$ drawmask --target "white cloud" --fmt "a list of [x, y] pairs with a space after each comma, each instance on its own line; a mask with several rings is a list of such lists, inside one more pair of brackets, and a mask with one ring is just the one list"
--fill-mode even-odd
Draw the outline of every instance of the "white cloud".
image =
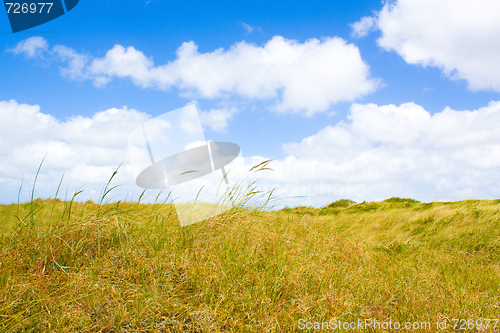
[[228, 121], [232, 118], [235, 113], [239, 112], [239, 110], [235, 108], [228, 109], [212, 109], [209, 111], [200, 111], [199, 114], [200, 120], [203, 126], [209, 127], [212, 130], [216, 132], [223, 132], [227, 129]]
[[322, 40], [311, 39], [303, 43], [275, 36], [263, 46], [257, 46], [243, 41], [235, 44], [228, 50], [220, 49], [205, 53], [199, 53], [194, 42], [185, 42], [178, 48], [176, 59], [164, 65], [155, 66], [152, 58], [131, 46], [126, 48], [116, 44], [104, 57], [91, 60], [66, 47], [57, 46], [52, 49], [59, 59], [69, 60], [69, 67], [62, 72], [72, 78], [91, 78], [96, 86], [103, 86], [115, 78], [130, 79], [137, 85], [144, 88], [168, 89], [175, 86], [185, 93], [190, 93], [196, 97], [205, 98], [220, 98], [237, 97], [249, 99], [261, 99], [274, 102], [274, 109], [278, 111], [304, 112], [308, 117], [318, 112], [327, 110], [332, 104], [342, 101], [352, 101], [376, 90], [381, 84], [381, 80], [370, 77], [369, 68], [362, 60], [358, 48], [337, 37]]
[[363, 17], [361, 20], [349, 25], [352, 27], [352, 35], [356, 38], [360, 38], [366, 36], [370, 31], [374, 30], [375, 24], [376, 22], [374, 17]]
[[207, 141], [195, 141], [188, 144], [184, 147], [184, 150], [190, 150], [190, 149], [202, 146], [207, 145]]
[[[96, 113], [90, 118], [80, 116], [74, 117], [62, 122], [50, 115], [42, 113], [38, 105], [19, 104], [14, 100], [0, 102], [0, 160], [0, 182], [3, 189], [0, 200], [4, 202], [14, 202], [19, 188], [21, 175], [24, 169], [25, 193], [28, 189], [28, 183], [34, 179], [34, 174], [45, 155], [46, 156], [37, 186], [39, 195], [47, 197], [54, 194], [60, 179], [65, 171], [65, 181], [73, 190], [85, 185], [97, 191], [101, 190], [118, 165], [126, 158], [128, 148], [127, 143], [128, 135], [137, 125], [149, 119], [149, 115], [124, 107], [120, 109], [114, 108]], [[119, 172], [118, 180], [130, 184], [131, 175], [129, 166], [125, 165]]]
[[262, 31], [261, 27], [254, 27], [246, 23], [242, 22], [241, 24], [244, 29], [248, 35], [249, 34], [251, 33], [255, 30], [260, 31]]
[[247, 33], [251, 33], [254, 29], [253, 27], [246, 23], [242, 23], [243, 28], [244, 28]]
[[[87, 199], [90, 193], [99, 193], [120, 163], [126, 159], [115, 178], [115, 183], [124, 185], [125, 191], [132, 189], [139, 193], [141, 189], [135, 186], [133, 169], [127, 156], [129, 152], [129, 135], [136, 127], [152, 118], [150, 115], [126, 107], [120, 108], [113, 108], [95, 113], [92, 117], [75, 116], [63, 121], [41, 111], [40, 106], [23, 104], [12, 100], [8, 101], [0, 101], [0, 150], [0, 186], [3, 190], [0, 194], [0, 202], [7, 203], [16, 201], [22, 174], [24, 174], [24, 186], [22, 200], [27, 200], [36, 171], [42, 160], [46, 157], [36, 187], [36, 196], [47, 197], [54, 195], [60, 180], [64, 173], [64, 184], [69, 186], [70, 197], [79, 187], [85, 187], [83, 197]], [[225, 130], [228, 121], [237, 109], [229, 108], [199, 112], [200, 116], [204, 120], [203, 124], [217, 131]], [[188, 130], [198, 132], [198, 128], [191, 125], [199, 120], [190, 113], [184, 113], [181, 124]], [[149, 126], [148, 131], [154, 131], [163, 128], [171, 129], [172, 125], [164, 120], [157, 120], [154, 124], [157, 128]], [[191, 146], [198, 146], [200, 142], [194, 142]]]
[[7, 50], [16, 54], [23, 54], [30, 58], [36, 58], [42, 56], [43, 52], [48, 50], [48, 44], [46, 40], [42, 37], [31, 37], [27, 39], [20, 42], [13, 48]]
[[[476, 1], [462, 0], [400, 0], [386, 2], [382, 10], [373, 17], [378, 29], [382, 32], [382, 36], [378, 39], [378, 45], [388, 51], [396, 51], [407, 63], [440, 68], [444, 74], [452, 79], [466, 79], [469, 87], [472, 91], [484, 90], [500, 91], [500, 44], [496, 41], [500, 40], [500, 21], [497, 16], [500, 11], [500, 2], [496, 0], [480, 0]], [[353, 23], [353, 34], [363, 35], [370, 23], [368, 18], [364, 18], [359, 22]]]
[[68, 63], [68, 68], [61, 68], [61, 74], [66, 77], [74, 79], [85, 79], [86, 77], [83, 72], [86, 65], [89, 59], [87, 55], [77, 53], [76, 51], [68, 47], [60, 45], [55, 45], [52, 49], [52, 53], [56, 55], [60, 60]]
[[96, 86], [97, 85], [105, 84], [110, 81], [112, 77], [125, 78], [131, 78], [135, 84], [144, 87], [149, 87], [152, 85], [155, 78], [151, 70], [153, 68], [154, 64], [152, 59], [145, 56], [142, 52], [137, 50], [133, 47], [129, 47], [125, 48], [120, 45], [115, 45], [112, 49], [107, 52], [105, 58], [95, 59], [90, 66], [89, 71], [99, 81], [95, 81]]
[[347, 122], [342, 121], [298, 142], [282, 145], [289, 157], [272, 162], [272, 168], [276, 171], [264, 174], [262, 179], [269, 184], [278, 184], [286, 193], [310, 197], [301, 199], [302, 203], [325, 204], [336, 199], [347, 197], [356, 200], [381, 200], [392, 196], [409, 197], [425, 201], [440, 200], [454, 200], [472, 198], [500, 198], [500, 134], [498, 130], [500, 123], [500, 101], [474, 111], [459, 111], [448, 108], [431, 116], [425, 109], [413, 103], [406, 103], [399, 106], [392, 105], [352, 104]]
[[[288, 156], [274, 161], [268, 166], [275, 170], [256, 173], [263, 190], [278, 187], [283, 199], [280, 204], [297, 205], [304, 204], [323, 205], [340, 198], [349, 198], [359, 201], [382, 200], [392, 196], [409, 197], [424, 201], [500, 197], [500, 100], [474, 111], [460, 111], [447, 108], [433, 115], [414, 102], [398, 105], [352, 104], [347, 120], [327, 126], [317, 133], [298, 142], [284, 143], [283, 148]], [[78, 116], [62, 121], [41, 112], [39, 106], [22, 104], [12, 101], [0, 101], [0, 157], [3, 161], [0, 165], [0, 200], [4, 202], [16, 202], [22, 171], [25, 179], [21, 200], [27, 200], [38, 165], [46, 155], [35, 193], [36, 197], [48, 197], [54, 194], [61, 176], [65, 173], [63, 188], [69, 184], [69, 196], [83, 186], [82, 199], [91, 194], [100, 192], [115, 169], [128, 154], [128, 135], [138, 124], [150, 119], [150, 115], [122, 107], [98, 112], [91, 117]], [[135, 190], [136, 197], [142, 191], [134, 185], [131, 165], [125, 161], [113, 183], [125, 185], [124, 192]], [[247, 170], [265, 159], [257, 156], [244, 158], [243, 169]], [[238, 180], [232, 172], [230, 182]]]

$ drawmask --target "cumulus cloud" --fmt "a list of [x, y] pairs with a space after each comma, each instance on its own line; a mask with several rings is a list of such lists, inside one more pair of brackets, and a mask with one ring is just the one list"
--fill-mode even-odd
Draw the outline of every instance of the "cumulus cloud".
[[[0, 183], [3, 189], [0, 199], [4, 202], [13, 202], [20, 185], [20, 178], [24, 170], [25, 184], [33, 180], [36, 170], [46, 155], [37, 187], [40, 195], [47, 197], [55, 192], [59, 180], [65, 172], [65, 180], [73, 190], [81, 186], [87, 186], [95, 192], [101, 189], [117, 167], [127, 156], [127, 141], [129, 133], [139, 124], [149, 119], [149, 115], [124, 107], [120, 109], [114, 108], [98, 112], [91, 117], [76, 116], [62, 122], [48, 114], [42, 113], [38, 105], [19, 104], [14, 100], [0, 102], [0, 157], [3, 161], [0, 165]], [[126, 164], [121, 170], [117, 179], [130, 184], [130, 169]]]
[[22, 54], [30, 58], [37, 58], [41, 56], [43, 52], [48, 50], [48, 42], [42, 37], [31, 37], [27, 39], [20, 42], [13, 48], [7, 50], [16, 54]]
[[[500, 11], [500, 2], [495, 0], [480, 0], [476, 1], [460, 0], [443, 0], [439, 1], [425, 0], [399, 0], [386, 2], [381, 11], [372, 18], [382, 35], [378, 40], [378, 45], [385, 50], [397, 52], [407, 63], [440, 68], [446, 76], [452, 79], [462, 79], [467, 80], [469, 88], [474, 91], [483, 90], [500, 91], [500, 45], [496, 42], [500, 37], [500, 21], [497, 16]], [[368, 32], [371, 20], [365, 17], [352, 25], [353, 35], [362, 36]]]
[[192, 42], [185, 42], [176, 50], [177, 58], [164, 65], [155, 66], [153, 59], [131, 46], [127, 47], [116, 45], [101, 58], [91, 60], [64, 46], [54, 46], [53, 51], [59, 59], [69, 61], [69, 67], [62, 72], [72, 78], [91, 78], [96, 86], [103, 86], [115, 78], [128, 79], [143, 88], [167, 89], [174, 87], [200, 98], [219, 98], [236, 97], [250, 99], [261, 99], [274, 102], [274, 109], [278, 111], [304, 112], [309, 116], [328, 109], [332, 104], [342, 101], [351, 101], [377, 90], [382, 80], [370, 77], [369, 66], [364, 63], [356, 46], [336, 37], [322, 40], [311, 39], [303, 43], [275, 36], [262, 47], [242, 41], [232, 46], [229, 50], [219, 49], [205, 53], [199, 53], [197, 45]]
[[352, 36], [356, 38], [360, 38], [365, 36], [369, 34], [370, 31], [374, 30], [376, 21], [374, 17], [363, 17], [361, 20], [349, 25], [352, 29]]
[[223, 132], [227, 129], [228, 123], [235, 113], [240, 111], [236, 108], [231, 108], [229, 109], [212, 109], [209, 111], [200, 111], [199, 114], [200, 120], [203, 126], [207, 127], [216, 132]]
[[155, 77], [151, 70], [154, 66], [153, 59], [145, 56], [142, 52], [137, 50], [133, 47], [128, 47], [126, 48], [120, 45], [115, 45], [112, 49], [107, 52], [105, 57], [103, 58], [94, 59], [88, 70], [90, 75], [95, 78], [94, 83], [99, 86], [108, 83], [113, 77], [124, 78], [130, 78], [137, 85], [144, 87], [150, 87], [155, 79]]
[[[22, 200], [27, 200], [37, 168], [45, 157], [41, 173], [37, 181], [37, 197], [49, 197], [54, 195], [61, 177], [64, 173], [64, 184], [69, 187], [70, 196], [80, 187], [84, 188], [83, 196], [88, 199], [92, 195], [95, 200], [117, 167], [124, 162], [114, 179], [115, 183], [122, 185], [125, 193], [135, 191], [139, 194], [143, 191], [134, 184], [134, 170], [129, 158], [129, 136], [135, 128], [152, 118], [147, 114], [127, 107], [115, 108], [97, 112], [90, 117], [77, 116], [61, 121], [50, 115], [42, 112], [40, 106], [24, 104], [12, 100], [0, 102], [0, 158], [2, 162], [0, 166], [0, 203], [10, 203], [16, 201], [21, 179], [24, 175], [24, 186]], [[198, 111], [203, 125], [211, 128], [215, 131], [223, 131], [232, 115], [239, 110], [230, 108], [205, 111]], [[156, 122], [165, 128], [172, 129], [172, 125], [164, 120]], [[192, 124], [196, 119], [186, 117], [187, 124]], [[156, 129], [149, 126], [150, 131]]]
[[52, 49], [52, 53], [61, 61], [67, 62], [68, 67], [61, 69], [61, 74], [66, 77], [73, 79], [85, 79], [87, 75], [84, 75], [84, 69], [89, 60], [88, 56], [84, 54], [80, 54], [71, 48], [61, 45], [55, 45]]
[[407, 103], [399, 105], [352, 104], [347, 120], [326, 127], [316, 134], [305, 138], [301, 141], [284, 144], [283, 148], [288, 157], [273, 162], [274, 173], [264, 174], [262, 180], [279, 185], [285, 195], [307, 196], [302, 199], [302, 204], [325, 204], [332, 200], [347, 197], [357, 200], [381, 200], [392, 196], [409, 197], [425, 201], [440, 200], [453, 200], [473, 198], [500, 198], [500, 134], [498, 130], [500, 123], [500, 101], [474, 111], [460, 111], [447, 108], [433, 115], [415, 103]]

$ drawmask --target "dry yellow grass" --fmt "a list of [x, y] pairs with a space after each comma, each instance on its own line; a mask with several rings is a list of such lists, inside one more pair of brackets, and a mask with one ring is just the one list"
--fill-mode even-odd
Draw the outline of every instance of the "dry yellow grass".
[[436, 320], [467, 319], [500, 318], [500, 205], [498, 201], [477, 200], [448, 203], [420, 203], [402, 199], [392, 199], [384, 202], [341, 205], [321, 209], [302, 207], [269, 212], [253, 210], [237, 209], [204, 222], [181, 228], [171, 205], [153, 205], [126, 203], [100, 205], [90, 202], [73, 204], [69, 215], [69, 202], [38, 200], [22, 205], [0, 206], [2, 221], [0, 228], [0, 331], [109, 332], [302, 332], [298, 321], [327, 322], [333, 319], [352, 321], [371, 319], [396, 322], [430, 321], [434, 332]]

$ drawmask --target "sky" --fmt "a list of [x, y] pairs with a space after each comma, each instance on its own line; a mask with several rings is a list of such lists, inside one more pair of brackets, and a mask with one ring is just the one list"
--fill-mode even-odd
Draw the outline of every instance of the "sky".
[[[128, 136], [140, 123], [187, 105], [196, 105], [206, 140], [238, 143], [247, 168], [271, 158], [270, 169], [254, 174], [262, 191], [277, 190], [277, 207], [307, 205], [321, 207], [344, 197], [358, 202], [383, 200], [392, 197], [409, 197], [423, 202], [500, 198], [500, 48], [500, 2], [494, 0], [296, 1], [177, 1], [156, 0], [110, 1], [83, 0], [71, 11], [53, 21], [13, 34], [6, 13], [0, 15], [0, 204], [29, 201], [37, 171], [43, 160], [33, 196], [53, 199], [61, 182], [58, 197], [70, 197], [81, 188], [78, 200], [97, 200], [112, 173], [123, 162], [112, 184], [116, 185], [113, 200], [136, 200], [142, 189], [136, 186], [128, 153]], [[155, 191], [149, 191], [145, 201], [155, 201]]]

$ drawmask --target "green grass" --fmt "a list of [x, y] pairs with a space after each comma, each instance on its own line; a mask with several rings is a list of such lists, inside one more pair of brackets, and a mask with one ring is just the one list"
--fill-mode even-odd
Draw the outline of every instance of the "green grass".
[[111, 204], [41, 199], [18, 205], [0, 205], [0, 331], [109, 332], [224, 332], [280, 332], [299, 331], [298, 320], [323, 322], [334, 318], [344, 321], [371, 319], [396, 322], [430, 321], [434, 329], [436, 320], [457, 318], [472, 319], [500, 317], [500, 202], [487, 200], [423, 203], [410, 199], [393, 198], [380, 202], [357, 204], [349, 200], [339, 201], [320, 209], [309, 207], [286, 208], [279, 211], [264, 211], [256, 209], [234, 209], [206, 221], [181, 228], [173, 205], [120, 202]]

